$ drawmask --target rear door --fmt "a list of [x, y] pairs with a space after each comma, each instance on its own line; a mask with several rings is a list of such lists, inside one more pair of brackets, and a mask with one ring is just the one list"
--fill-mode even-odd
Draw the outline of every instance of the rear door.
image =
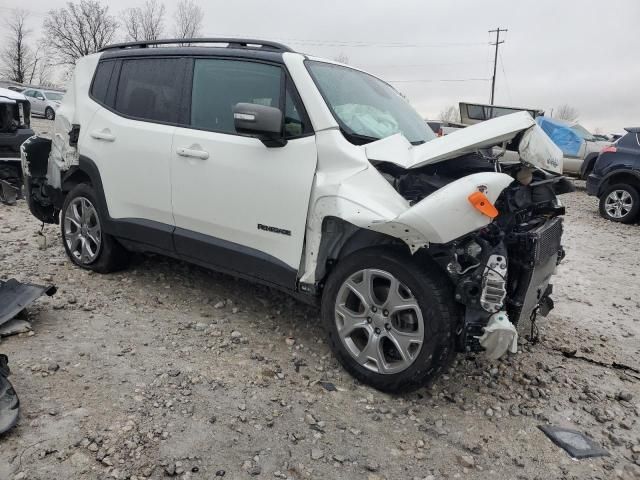
[[[302, 252], [310, 194], [316, 167], [317, 154], [314, 136], [297, 94], [281, 65], [237, 59], [198, 58], [193, 61], [192, 89], [188, 128], [176, 128], [171, 167], [173, 211], [176, 224], [175, 246], [178, 253], [202, 262], [294, 289]], [[234, 127], [233, 106], [241, 101], [277, 107], [286, 112], [282, 128], [289, 142], [281, 148], [268, 148], [258, 139], [237, 134]]]
[[187, 60], [178, 58], [150, 57], [103, 61], [98, 66], [91, 92], [92, 99], [100, 104], [88, 127], [84, 128], [80, 153], [91, 159], [97, 166], [100, 173], [108, 210], [118, 231], [113, 233], [121, 236], [169, 250], [173, 250], [172, 235], [174, 225], [171, 201], [170, 166], [173, 136], [176, 124], [182, 120], [180, 107], [184, 88], [185, 67]]

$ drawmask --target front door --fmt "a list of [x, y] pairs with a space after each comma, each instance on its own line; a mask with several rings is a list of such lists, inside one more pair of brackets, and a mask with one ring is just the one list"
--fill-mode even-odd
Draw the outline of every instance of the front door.
[[[218, 59], [194, 59], [189, 128], [175, 128], [171, 172], [173, 210], [176, 226], [174, 241], [178, 253], [219, 268], [247, 275], [293, 289], [301, 260], [310, 194], [315, 172], [317, 156], [315, 138], [294, 88], [288, 83], [283, 66], [253, 61]], [[240, 101], [278, 107], [285, 110], [283, 131], [289, 142], [283, 147], [268, 148], [258, 139], [236, 134], [232, 108]]]

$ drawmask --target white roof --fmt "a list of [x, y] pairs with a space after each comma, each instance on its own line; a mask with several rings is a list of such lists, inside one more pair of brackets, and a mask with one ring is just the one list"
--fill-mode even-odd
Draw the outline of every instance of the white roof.
[[[26, 97], [21, 93], [17, 92], [13, 90], [2, 88], [0, 86], [0, 103], [11, 103], [15, 103], [15, 100], [26, 100]], [[7, 102], [7, 99], [11, 100], [13, 101]]]

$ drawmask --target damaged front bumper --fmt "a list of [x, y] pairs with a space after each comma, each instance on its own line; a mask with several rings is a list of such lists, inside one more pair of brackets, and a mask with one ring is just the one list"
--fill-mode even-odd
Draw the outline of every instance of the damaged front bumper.
[[497, 223], [445, 246], [448, 253], [441, 252], [440, 260], [455, 285], [455, 300], [464, 306], [464, 319], [458, 330], [458, 351], [486, 351], [489, 357], [498, 358], [516, 345], [518, 334], [533, 340], [535, 336], [534, 322], [538, 314], [546, 316], [553, 307], [551, 278], [564, 256], [561, 240], [563, 229], [561, 216], [537, 217], [507, 229]]

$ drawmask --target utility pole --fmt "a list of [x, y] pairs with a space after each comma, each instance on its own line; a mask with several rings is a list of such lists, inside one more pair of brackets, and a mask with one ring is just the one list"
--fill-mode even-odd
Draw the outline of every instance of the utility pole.
[[491, 95], [491, 102], [490, 100], [491, 105], [494, 105], [495, 84], [496, 80], [496, 75], [498, 55], [498, 49], [500, 44], [504, 43], [504, 40], [500, 42], [500, 33], [509, 31], [506, 29], [502, 29], [498, 27], [498, 28], [494, 30], [490, 30], [489, 33], [496, 33], [496, 42], [489, 45], [495, 45], [495, 52], [493, 74], [492, 80]]

